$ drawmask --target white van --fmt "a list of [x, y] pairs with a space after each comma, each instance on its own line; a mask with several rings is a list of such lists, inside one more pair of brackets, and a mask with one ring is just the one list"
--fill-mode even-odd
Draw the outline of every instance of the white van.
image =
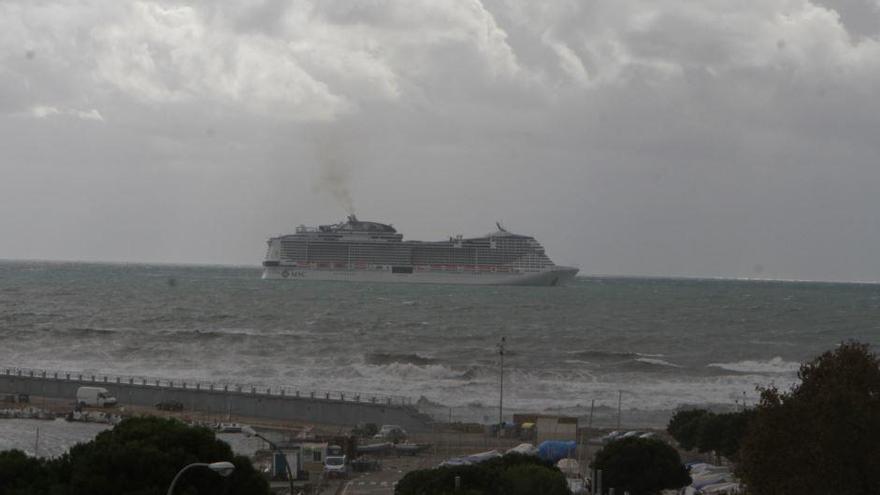
[[117, 405], [117, 400], [106, 388], [100, 387], [79, 387], [76, 396], [77, 404], [81, 406], [100, 407], [108, 407]]
[[341, 478], [348, 478], [348, 474], [349, 468], [346, 455], [329, 455], [325, 457], [323, 472], [327, 478], [332, 478], [336, 477]]

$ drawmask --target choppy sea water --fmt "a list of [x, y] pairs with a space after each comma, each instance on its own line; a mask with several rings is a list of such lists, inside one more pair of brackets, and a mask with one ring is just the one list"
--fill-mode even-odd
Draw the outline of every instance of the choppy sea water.
[[506, 336], [504, 414], [531, 411], [587, 416], [594, 402], [595, 424], [614, 424], [620, 397], [623, 422], [635, 426], [662, 426], [671, 411], [683, 404], [735, 406], [756, 401], [756, 385], [788, 386], [795, 382], [798, 363], [851, 338], [880, 346], [880, 285], [706, 280], [583, 278], [566, 287], [482, 287], [261, 281], [259, 269], [249, 268], [23, 262], [0, 262], [0, 368], [19, 367], [277, 387], [292, 389], [409, 396], [425, 409], [445, 419], [491, 422], [497, 419], [499, 364], [496, 343]]
[[0, 419], [0, 451], [15, 449], [21, 450], [30, 456], [51, 457], [57, 457], [64, 453], [71, 447], [77, 443], [88, 441], [111, 426], [104, 424], [68, 422], [61, 419], [52, 421], [29, 419]]
[[[77, 422], [69, 422], [62, 419], [48, 420], [24, 419], [0, 419], [0, 451], [15, 449], [24, 451], [27, 455], [50, 458], [59, 456], [63, 454], [76, 444], [90, 441], [100, 433], [110, 428], [107, 424]], [[255, 438], [249, 438], [239, 433], [217, 433], [215, 437], [228, 443], [236, 454], [252, 457], [258, 449], [262, 447], [262, 440]]]

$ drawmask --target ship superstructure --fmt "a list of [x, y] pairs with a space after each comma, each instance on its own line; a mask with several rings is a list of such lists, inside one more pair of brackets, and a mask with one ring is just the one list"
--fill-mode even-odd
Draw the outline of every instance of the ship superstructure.
[[299, 226], [294, 234], [269, 238], [263, 278], [272, 279], [360, 280], [381, 282], [485, 284], [556, 285], [572, 279], [578, 270], [574, 268], [557, 266], [549, 259], [540, 243], [532, 237], [510, 233], [499, 224], [497, 232], [477, 238], [451, 237], [447, 240], [429, 242], [405, 240], [391, 225], [375, 222], [361, 221], [351, 214], [345, 222], [317, 227]]

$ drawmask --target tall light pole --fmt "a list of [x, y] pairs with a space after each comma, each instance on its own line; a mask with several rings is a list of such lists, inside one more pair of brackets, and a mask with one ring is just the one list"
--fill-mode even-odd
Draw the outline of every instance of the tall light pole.
[[[248, 437], [255, 437], [260, 439], [267, 443], [274, 453], [281, 454], [285, 464], [285, 470], [286, 470], [289, 483], [289, 494], [293, 495], [294, 491], [294, 478], [285, 454], [280, 450], [276, 444], [258, 433], [251, 426], [246, 425], [242, 427], [242, 433]], [[274, 467], [274, 457], [272, 461]]]
[[504, 356], [506, 339], [503, 335], [498, 346], [500, 361], [499, 390], [499, 409], [498, 436], [501, 437], [503, 428], [503, 389], [504, 367]]
[[191, 468], [198, 467], [206, 467], [223, 477], [227, 477], [234, 471], [235, 467], [231, 462], [225, 461], [209, 463], [193, 463], [186, 466], [179, 471], [173, 479], [167, 491], [167, 495], [172, 495], [175, 486], [178, 480], [184, 472]]
[[617, 429], [620, 430], [621, 428], [621, 408], [622, 394], [622, 390], [619, 390], [618, 399], [618, 404], [617, 425]]

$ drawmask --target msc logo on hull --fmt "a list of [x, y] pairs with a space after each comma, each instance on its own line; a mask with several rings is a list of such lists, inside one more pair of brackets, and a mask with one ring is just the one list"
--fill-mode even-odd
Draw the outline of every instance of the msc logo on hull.
[[305, 276], [305, 272], [303, 271], [297, 271], [283, 270], [280, 275], [284, 278], [304, 278]]

